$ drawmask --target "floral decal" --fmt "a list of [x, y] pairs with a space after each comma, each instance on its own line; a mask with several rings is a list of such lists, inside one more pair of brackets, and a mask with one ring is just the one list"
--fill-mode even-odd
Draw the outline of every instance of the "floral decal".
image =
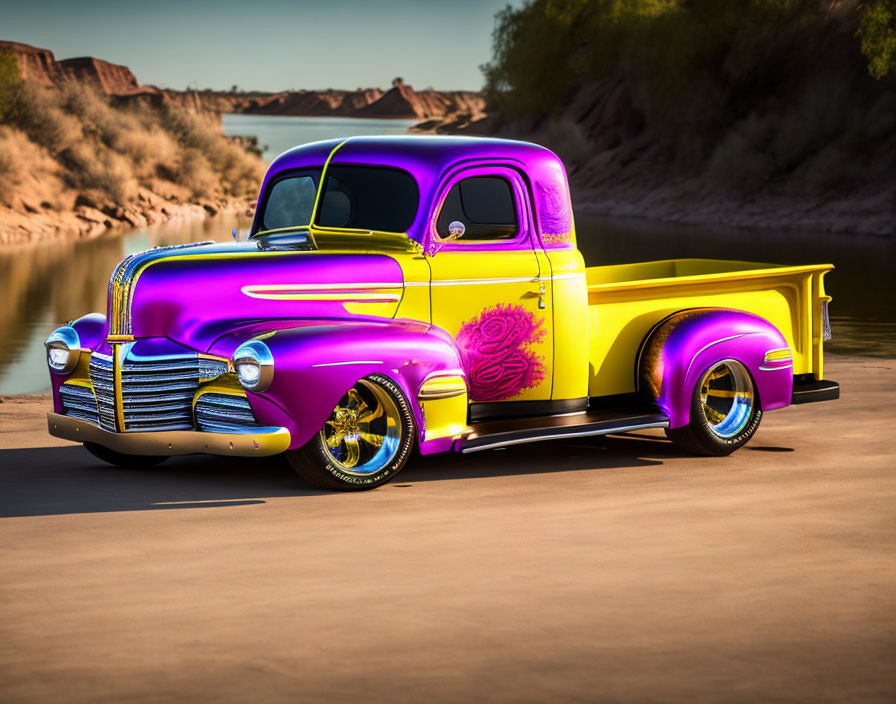
[[479, 402], [497, 401], [510, 398], [542, 382], [545, 377], [543, 357], [526, 348], [541, 341], [545, 334], [543, 318], [536, 319], [533, 313], [520, 306], [498, 305], [493, 308], [486, 308], [478, 316], [463, 324], [455, 338], [468, 379], [471, 400]]

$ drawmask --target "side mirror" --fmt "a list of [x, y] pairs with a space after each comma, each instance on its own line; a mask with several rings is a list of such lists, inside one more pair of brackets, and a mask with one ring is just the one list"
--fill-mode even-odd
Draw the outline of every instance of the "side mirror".
[[448, 234], [445, 238], [440, 237], [432, 238], [428, 252], [430, 256], [435, 256], [442, 248], [446, 243], [454, 241], [462, 237], [465, 232], [465, 226], [463, 222], [455, 220], [449, 223], [448, 230]]
[[463, 222], [455, 220], [450, 223], [448, 227], [449, 235], [448, 240], [452, 241], [460, 238], [464, 235], [465, 231], [465, 226]]

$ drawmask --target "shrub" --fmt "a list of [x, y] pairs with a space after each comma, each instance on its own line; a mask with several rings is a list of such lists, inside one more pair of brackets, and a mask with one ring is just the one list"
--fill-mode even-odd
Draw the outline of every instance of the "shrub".
[[861, 20], [858, 33], [861, 39], [861, 50], [868, 62], [868, 68], [870, 75], [877, 79], [881, 79], [896, 71], [896, 0], [871, 0], [863, 3]]
[[0, 127], [0, 201], [8, 203], [18, 185], [21, 181], [24, 168], [24, 164], [18, 142], [22, 138], [7, 127]]
[[6, 122], [15, 111], [22, 82], [17, 58], [13, 54], [6, 52], [0, 52], [0, 122]]

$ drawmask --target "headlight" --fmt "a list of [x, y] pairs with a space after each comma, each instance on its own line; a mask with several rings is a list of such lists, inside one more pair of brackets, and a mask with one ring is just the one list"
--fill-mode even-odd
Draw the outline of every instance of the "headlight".
[[269, 387], [273, 377], [274, 369], [273, 356], [265, 343], [259, 340], [252, 340], [239, 346], [233, 356], [234, 365], [238, 379], [245, 389], [256, 392], [262, 392]]
[[75, 329], [70, 326], [62, 326], [54, 331], [45, 342], [48, 364], [51, 370], [60, 374], [67, 374], [72, 372], [77, 366], [80, 357], [81, 347], [79, 338]]

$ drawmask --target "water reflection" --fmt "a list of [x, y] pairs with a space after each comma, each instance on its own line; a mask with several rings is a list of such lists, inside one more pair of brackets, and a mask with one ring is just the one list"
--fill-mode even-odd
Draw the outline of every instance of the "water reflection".
[[[723, 231], [632, 221], [610, 221], [580, 214], [576, 219], [580, 247], [589, 266], [685, 257], [727, 258], [788, 263], [834, 263], [837, 269], [826, 277], [828, 292], [835, 298], [832, 306], [834, 338], [828, 350], [879, 355], [896, 355], [896, 300], [890, 288], [896, 257], [892, 240], [802, 233]], [[6, 365], [0, 373], [0, 395], [45, 391], [49, 388], [42, 343], [53, 327], [91, 311], [105, 311], [106, 286], [113, 267], [127, 254], [160, 245], [209, 240], [228, 241], [232, 227], [249, 228], [248, 218], [224, 215], [202, 221], [176, 222], [85, 242], [64, 242], [0, 254], [0, 281], [5, 303], [0, 314], [6, 349]]]

